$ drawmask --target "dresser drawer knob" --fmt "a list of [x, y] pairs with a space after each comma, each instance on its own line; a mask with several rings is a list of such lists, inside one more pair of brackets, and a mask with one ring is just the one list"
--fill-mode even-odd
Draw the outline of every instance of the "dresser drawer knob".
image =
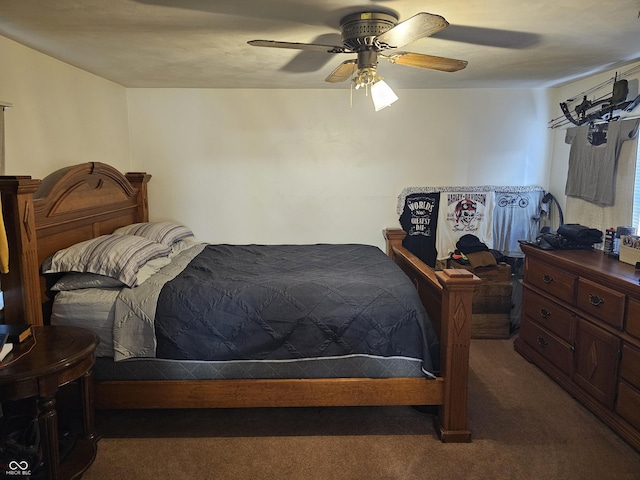
[[549, 311], [542, 307], [541, 307], [539, 311], [541, 317], [545, 319], [546, 319], [552, 314]]
[[593, 306], [598, 306], [604, 303], [604, 299], [593, 294], [589, 294], [589, 298], [590, 302]]
[[544, 347], [548, 346], [548, 341], [544, 338], [540, 336], [537, 337], [537, 342], [540, 346]]
[[545, 274], [543, 274], [543, 282], [548, 284], [552, 282], [554, 279], [551, 275]]

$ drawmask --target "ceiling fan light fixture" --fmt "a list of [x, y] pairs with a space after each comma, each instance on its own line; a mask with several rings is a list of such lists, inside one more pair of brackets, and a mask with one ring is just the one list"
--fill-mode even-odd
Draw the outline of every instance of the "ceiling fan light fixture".
[[399, 99], [398, 97], [385, 81], [381, 79], [375, 83], [371, 87], [371, 94], [374, 106], [376, 112], [380, 110], [389, 106]]
[[364, 87], [367, 97], [370, 89], [371, 95], [374, 105], [375, 111], [378, 111], [390, 105], [399, 99], [389, 86], [377, 72], [375, 67], [365, 67], [357, 70], [351, 79], [352, 87], [358, 90]]

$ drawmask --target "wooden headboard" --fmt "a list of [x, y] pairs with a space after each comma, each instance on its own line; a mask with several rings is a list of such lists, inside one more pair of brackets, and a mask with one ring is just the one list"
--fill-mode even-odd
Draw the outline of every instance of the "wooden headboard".
[[5, 305], [4, 314], [6, 323], [28, 323], [39, 325], [48, 323], [48, 315], [43, 315], [43, 306], [48, 303], [44, 279], [40, 274], [40, 266], [44, 260], [59, 250], [76, 243], [113, 232], [116, 228], [133, 223], [148, 221], [147, 183], [152, 176], [145, 173], [129, 173], [125, 175], [108, 165], [94, 161], [59, 169], [40, 181], [27, 176], [0, 176], [0, 193], [9, 249], [9, 273], [0, 276]]

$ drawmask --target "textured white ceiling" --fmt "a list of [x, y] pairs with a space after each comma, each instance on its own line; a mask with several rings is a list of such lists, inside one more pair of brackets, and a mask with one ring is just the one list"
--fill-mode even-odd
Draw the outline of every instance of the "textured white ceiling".
[[556, 85], [601, 71], [616, 69], [640, 58], [640, 0], [431, 0], [353, 1], [299, 0], [0, 0], [0, 34], [46, 54], [127, 87], [214, 88], [348, 88], [348, 83], [330, 84], [323, 80], [337, 65], [353, 55], [253, 47], [246, 42], [253, 39], [340, 44], [339, 20], [348, 13], [371, 11], [393, 11], [402, 21], [421, 11], [442, 15], [451, 24], [445, 30], [407, 45], [402, 50], [467, 60], [467, 68], [453, 74], [380, 62], [379, 71], [393, 88], [543, 87]]

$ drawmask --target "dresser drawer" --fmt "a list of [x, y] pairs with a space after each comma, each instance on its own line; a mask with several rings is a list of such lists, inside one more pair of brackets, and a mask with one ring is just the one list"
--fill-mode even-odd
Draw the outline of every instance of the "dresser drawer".
[[540, 354], [568, 375], [571, 375], [573, 360], [573, 352], [570, 346], [554, 335], [530, 321], [524, 321], [521, 326], [520, 333], [520, 338], [532, 347]]
[[543, 327], [569, 343], [572, 343], [574, 338], [575, 320], [574, 316], [571, 312], [552, 301], [530, 290], [525, 289], [523, 295], [523, 304], [522, 308], [524, 313]]
[[544, 263], [534, 262], [529, 262], [525, 272], [525, 282], [532, 285], [562, 301], [573, 304], [576, 290], [577, 281], [577, 277]]
[[636, 428], [640, 428], [640, 391], [629, 385], [625, 382], [621, 381], [618, 387], [618, 395], [616, 403], [616, 412]]
[[635, 387], [640, 389], [640, 350], [629, 345], [625, 344], [622, 350], [622, 356], [620, 366], [620, 377]]
[[631, 335], [637, 338], [640, 338], [640, 302], [635, 300], [629, 299], [628, 304], [628, 308], [626, 322], [626, 331]]
[[625, 299], [625, 295], [580, 277], [578, 284], [577, 307], [595, 317], [620, 329], [622, 328], [624, 313]]

